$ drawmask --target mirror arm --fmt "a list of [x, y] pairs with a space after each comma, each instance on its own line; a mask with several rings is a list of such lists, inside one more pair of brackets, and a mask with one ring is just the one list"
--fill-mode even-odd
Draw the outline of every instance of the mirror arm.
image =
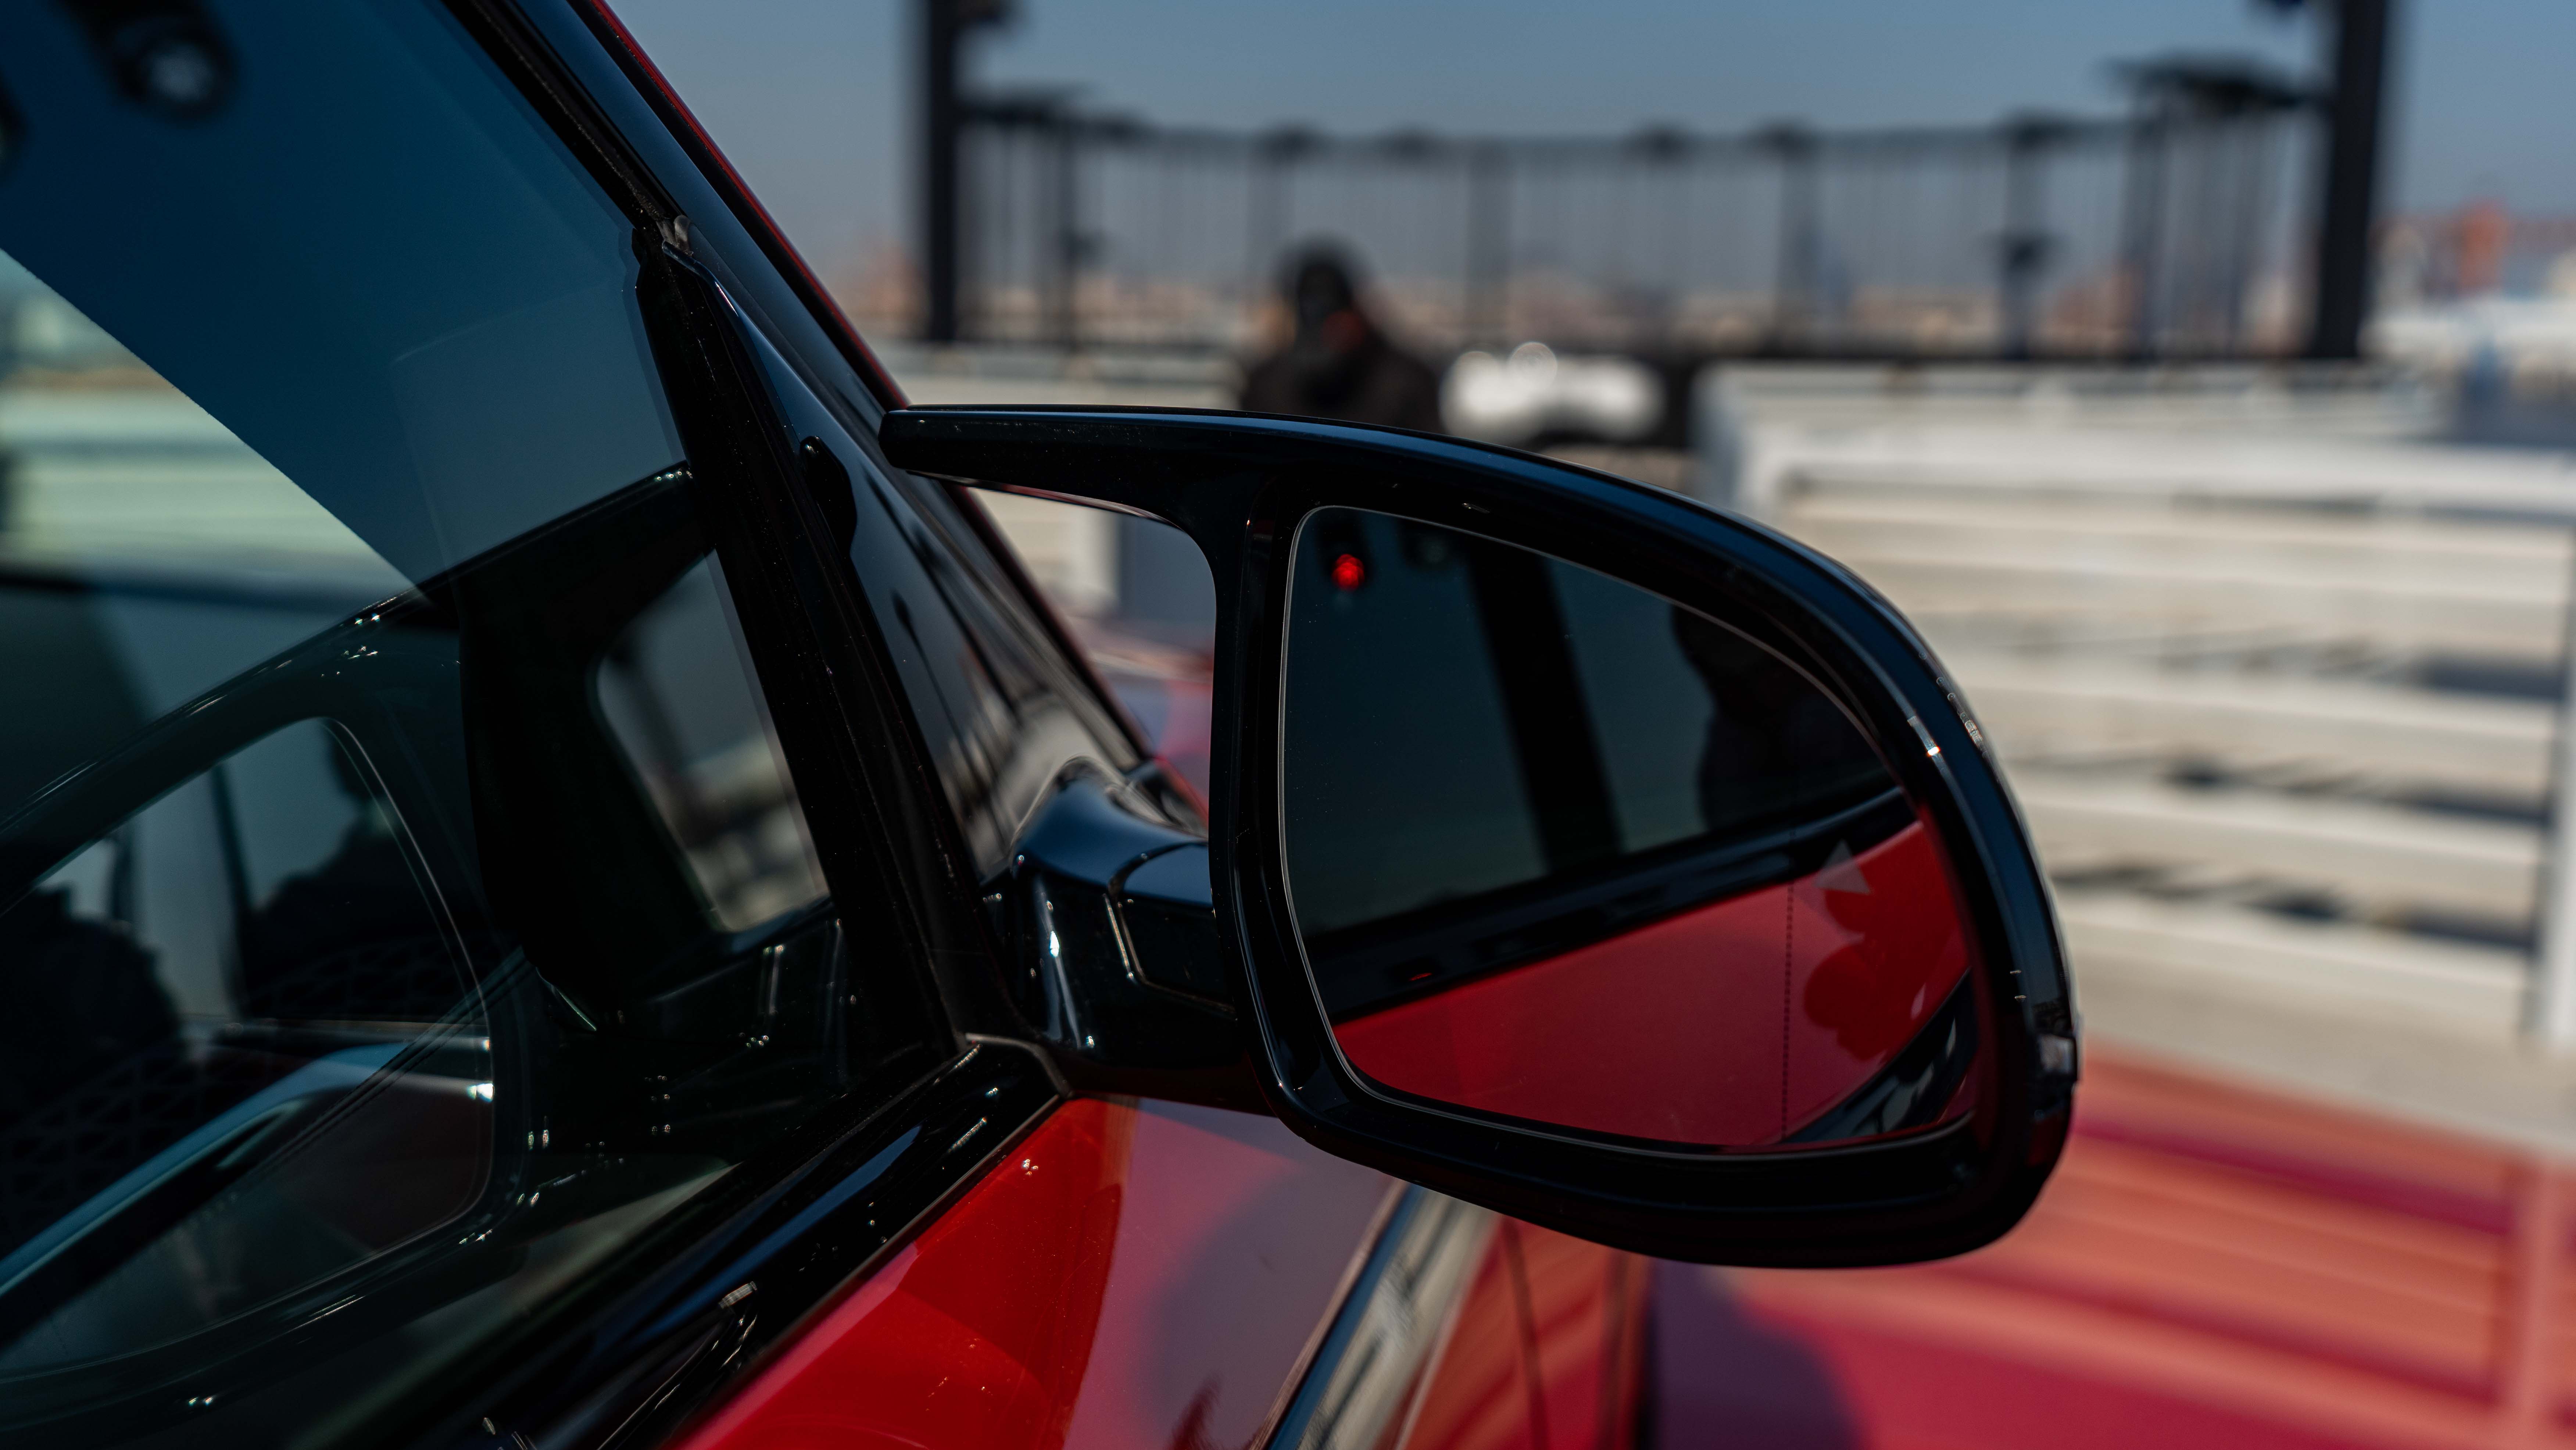
[[1205, 841], [1151, 818], [1153, 806], [1134, 785], [1078, 768], [1067, 771], [1032, 815], [1006, 868], [986, 884], [984, 902], [1004, 947], [1010, 993], [1033, 1043], [1048, 1054], [1067, 1083], [1079, 1091], [1124, 1094], [1266, 1112], [1253, 1070], [1243, 1052], [1207, 882]]

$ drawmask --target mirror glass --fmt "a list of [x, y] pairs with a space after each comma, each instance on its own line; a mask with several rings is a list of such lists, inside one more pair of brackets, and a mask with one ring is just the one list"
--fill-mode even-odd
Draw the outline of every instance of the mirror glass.
[[1977, 1070], [1988, 1032], [1971, 937], [1939, 841], [1848, 714], [1798, 667], [1729, 625], [1597, 572], [1476, 535], [1378, 513], [1334, 508], [1308, 515], [1297, 538], [1289, 605], [1283, 750], [1284, 828], [1289, 891], [1313, 982], [1348, 1063], [1395, 1091], [1559, 1131], [1698, 1147], [1810, 1146], [1922, 1130], [1966, 1115], [1988, 1075]]

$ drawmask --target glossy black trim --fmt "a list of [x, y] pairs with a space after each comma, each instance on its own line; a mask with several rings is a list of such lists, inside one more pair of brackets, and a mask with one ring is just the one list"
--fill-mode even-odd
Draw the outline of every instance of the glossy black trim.
[[510, 1335], [497, 1337], [414, 1393], [384, 1408], [350, 1443], [409, 1443], [495, 1450], [537, 1444], [569, 1450], [613, 1450], [659, 1443], [703, 1411], [935, 1214], [1062, 1099], [1037, 1054], [1011, 1045], [978, 1044], [859, 1121], [826, 1122], [732, 1173], [564, 1292], [536, 1304]]
[[1021, 834], [1009, 867], [988, 886], [986, 901], [1003, 944], [1014, 1003], [1076, 1091], [1140, 1094], [1261, 1112], [1262, 1100], [1229, 1003], [1188, 988], [1223, 957], [1212, 908], [1200, 897], [1204, 929], [1193, 933], [1186, 893], [1131, 894], [1124, 889], [1130, 875], [1175, 852], [1201, 853], [1201, 840], [1158, 819], [1141, 790], [1092, 770], [1076, 768], [1059, 779]]
[[670, 240], [684, 243], [685, 229], [672, 225], [683, 218], [683, 209], [566, 72], [558, 58], [518, 8], [501, 0], [446, 0], [451, 13], [551, 125], [561, 139], [634, 224], [650, 227]]
[[1124, 867], [1110, 887], [1121, 928], [1130, 943], [1132, 964], [1140, 979], [1163, 990], [1225, 1008], [1229, 1029], [1232, 1021], [1225, 948], [1219, 935], [1211, 888], [1209, 853], [1203, 838], [1158, 852]]
[[446, 0], [451, 11], [636, 225], [637, 289], [647, 337], [689, 460], [692, 493], [721, 560], [845, 930], [884, 981], [889, 1011], [854, 1028], [929, 1039], [819, 1111], [814, 1126], [730, 1171], [717, 1186], [535, 1308], [529, 1317], [345, 1437], [353, 1443], [628, 1446], [664, 1439], [955, 1193], [1063, 1095], [1064, 1083], [1041, 1054], [1013, 1043], [966, 1041], [986, 1020], [970, 983], [991, 974], [990, 941], [976, 924], [946, 807], [838, 538], [839, 530], [754, 352], [764, 335], [866, 452], [876, 417], [901, 396], [731, 173], [602, 11], [574, 0]]
[[[1019, 917], [1048, 906], [1035, 868], [1014, 906], [975, 916], [973, 902], [1001, 888], [975, 878], [926, 743], [904, 709], [901, 680], [841, 546], [849, 521], [828, 507], [806, 439], [793, 437], [756, 350], [768, 345], [714, 275], [698, 260], [642, 228], [635, 234], [646, 323], [709, 516], [729, 524], [728, 574], [836, 896], [845, 877], [866, 871], [892, 906], [884, 927], [936, 967], [935, 990], [956, 1032], [1043, 1043], [1065, 1078], [1084, 1090], [1135, 1093], [1237, 1108], [1259, 1105], [1226, 1005], [1167, 991], [1134, 967], [1078, 973], [1041, 1002], [1008, 992], [1012, 976], [1061, 963], [1035, 951], [1036, 943], [1087, 936], [1026, 931]], [[1104, 896], [1122, 856], [1079, 884], [1062, 904], [1074, 916], [1111, 919], [1100, 956], [1133, 957], [1132, 941], [1118, 933]], [[1169, 793], [1112, 783], [1150, 805], [1123, 818], [1140, 827]], [[1195, 831], [1156, 826], [1155, 847], [1197, 842]], [[937, 486], [895, 476], [888, 491]], [[1066, 656], [1106, 702], [1077, 654]]]
[[[1219, 916], [1244, 970], [1235, 985], [1275, 1112], [1325, 1149], [1548, 1226], [1645, 1253], [1744, 1264], [1828, 1266], [1912, 1261], [1974, 1249], [2019, 1221], [2061, 1150], [2072, 1099], [2072, 1001], [2047, 890], [2016, 808], [1972, 718], [1929, 649], [1890, 605], [1828, 559], [1763, 528], [1641, 484], [1509, 450], [1390, 430], [1191, 410], [1055, 408], [919, 409], [887, 414], [879, 439], [897, 465], [958, 482], [1133, 509], [1178, 525], [1202, 547], [1217, 581], [1220, 612], [1212, 800]], [[1638, 586], [1724, 621], [1790, 661], [1847, 709], [1936, 834], [1960, 888], [1993, 1010], [1993, 1082], [1961, 1128], [1851, 1146], [1674, 1154], [1589, 1144], [1426, 1110], [1376, 1091], [1343, 1062], [1304, 966], [1282, 868], [1278, 772], [1284, 621], [1294, 529], [1311, 510], [1329, 505], [1376, 509], [1526, 546]]]
[[0, 82], [0, 176], [5, 176], [12, 168], [23, 140], [23, 119], [6, 84]]
[[613, 15], [589, 0], [444, 0], [450, 9], [636, 225], [647, 228], [709, 268], [812, 377], [818, 392], [869, 421], [903, 400], [900, 389], [849, 324], [778, 229]]
[[[444, 0], [450, 11], [636, 225], [637, 298], [649, 344], [689, 461], [699, 507], [714, 538], [835, 899], [869, 908], [852, 927], [911, 947], [923, 1006], [960, 1030], [958, 994], [928, 965], [944, 958], [984, 954], [960, 905], [952, 825], [902, 707], [903, 693], [849, 575], [846, 553], [829, 547], [837, 528], [815, 499], [798, 439], [791, 438], [752, 352], [751, 324], [724, 283], [727, 275], [773, 295], [781, 282], [765, 249], [747, 272], [730, 267], [681, 210], [684, 193], [726, 198], [728, 223], [749, 202], [731, 176], [667, 127], [675, 115], [639, 56], [596, 28], [597, 9], [556, 0]], [[832, 333], [794, 282], [785, 282], [793, 307], [767, 310], [814, 340]], [[889, 397], [866, 374], [875, 361], [856, 348], [875, 407]], [[817, 393], [849, 402], [845, 391], [823, 386]]]
[[742, 318], [706, 271], [639, 229], [640, 295], [647, 333], [690, 461], [694, 501], [722, 562], [770, 712], [792, 771], [825, 876], [855, 935], [884, 943], [917, 997], [902, 1007], [929, 1020], [932, 1032], [955, 1032], [927, 965], [955, 928], [941, 920], [957, 908], [940, 873], [924, 873], [916, 863], [925, 853], [937, 859], [939, 811], [895, 684], [853, 593], [845, 560], [829, 551], [831, 528], [806, 485], [802, 456], [769, 397]]
[[[823, 627], [807, 663], [835, 684], [867, 769], [864, 817], [881, 822], [882, 859], [913, 906], [908, 927], [927, 946], [947, 1013], [961, 1032], [1025, 1036], [1030, 1028], [998, 1003], [992, 946], [966, 910], [977, 886], [925, 746], [900, 708], [903, 693], [887, 647], [848, 576], [847, 553], [821, 564], [813, 540], [837, 538], [842, 521], [818, 503], [802, 451], [778, 453], [785, 440], [756, 436], [784, 426], [742, 346], [745, 331], [759, 333], [863, 453], [876, 454], [874, 425], [902, 394], [617, 18], [593, 0], [444, 0], [637, 225], [648, 312], [654, 295], [692, 297], [683, 326], [656, 334], [677, 412], [687, 391], [713, 403], [701, 416], [728, 429], [758, 486], [747, 493], [766, 516], [777, 557], [797, 562], [801, 599]], [[961, 509], [985, 551], [1044, 627], [1070, 667], [1141, 757], [1145, 739], [978, 505]], [[1136, 779], [1176, 820], [1199, 821], [1202, 805], [1164, 772], [1148, 768]], [[714, 367], [672, 375], [663, 336], [692, 334]], [[656, 271], [679, 285], [658, 286]], [[719, 488], [740, 486], [735, 472]]]
[[898, 407], [905, 401], [899, 386], [847, 320], [818, 279], [656, 67], [611, 11], [596, 0], [573, 0], [569, 6], [597, 48], [587, 55], [608, 58], [692, 165], [698, 181], [714, 194], [766, 263], [765, 271], [780, 284], [873, 394], [880, 407]]

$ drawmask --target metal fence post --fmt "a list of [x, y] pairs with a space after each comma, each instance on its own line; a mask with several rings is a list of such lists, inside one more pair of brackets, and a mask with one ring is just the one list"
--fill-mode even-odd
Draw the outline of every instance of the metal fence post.
[[[1301, 229], [1331, 233], [1389, 264], [1378, 280], [1407, 321], [1448, 344], [1601, 347], [1624, 332], [1629, 348], [1680, 362], [1724, 356], [2030, 356], [2121, 347], [2148, 356], [2196, 341], [2222, 351], [2275, 214], [2267, 115], [2296, 103], [2298, 93], [2258, 69], [2173, 66], [2141, 72], [2137, 110], [2123, 119], [2022, 115], [1995, 126], [1818, 131], [1794, 122], [1725, 137], [1654, 128], [1623, 137], [1335, 136], [1292, 125], [1257, 132], [1167, 127], [1074, 106], [1061, 91], [982, 92], [959, 100], [952, 243], [925, 270], [935, 332], [970, 335], [981, 321], [1021, 340], [1075, 346], [1091, 323], [1083, 281], [1139, 287], [1180, 345], [1238, 347], [1244, 321], [1267, 317], [1276, 268]], [[2089, 289], [2055, 318], [2052, 285], [2075, 259], [2091, 265], [2106, 240], [2119, 262], [2127, 316], [2106, 318]], [[2124, 146], [2129, 160], [2121, 213], [2072, 203]], [[1136, 163], [1164, 169], [1161, 190], [1127, 185]], [[1667, 247], [1660, 270], [1648, 260], [1660, 230]]]
[[1470, 341], [1498, 344], [1507, 341], [1508, 307], [1510, 170], [1508, 153], [1497, 143], [1478, 147], [1471, 155], [1468, 178], [1467, 331]]
[[966, 329], [961, 299], [966, 288], [965, 257], [974, 247], [965, 210], [968, 184], [962, 154], [972, 105], [961, 88], [964, 38], [975, 29], [1007, 22], [1012, 14], [1009, 0], [922, 0], [918, 14], [920, 50], [919, 103], [920, 184], [924, 297], [922, 336], [934, 344], [959, 341]]
[[2375, 216], [2383, 103], [2393, 0], [2339, 0], [2334, 7], [2334, 79], [2328, 111], [2328, 149], [2319, 213], [2309, 356], [2328, 360], [2357, 359], [2369, 301], [2371, 228]]
[[2165, 234], [2165, 188], [2168, 165], [2167, 118], [2160, 104], [2137, 118], [2127, 146], [2122, 228], [2128, 286], [2128, 354], [2133, 361], [2144, 361], [2158, 354], [2164, 326], [2160, 312]]
[[1278, 264], [1284, 229], [1284, 161], [1265, 153], [1257, 154], [1247, 174], [1246, 264], [1248, 305], [1257, 308], [1270, 293], [1272, 275]]
[[1998, 241], [1999, 316], [2003, 354], [2013, 360], [2029, 359], [2038, 310], [2038, 284], [2049, 260], [2054, 240], [2046, 229], [2044, 182], [2048, 148], [2058, 137], [2061, 127], [2045, 118], [2024, 117], [2007, 126], [2005, 189], [2005, 227]]
[[1774, 347], [1784, 349], [1809, 340], [1821, 270], [1823, 246], [1815, 137], [1796, 124], [1783, 124], [1762, 133], [1761, 142], [1778, 156], [1781, 167], [1781, 229], [1772, 326]]
[[1079, 126], [1071, 115], [1061, 115], [1050, 129], [1052, 208], [1051, 223], [1053, 331], [1056, 344], [1069, 353], [1079, 348], [1078, 288], [1086, 241], [1081, 230], [1078, 165]]
[[1291, 169], [1300, 157], [1315, 146], [1315, 136], [1291, 125], [1255, 137], [1250, 152], [1250, 168], [1247, 180], [1247, 258], [1249, 279], [1246, 306], [1256, 312], [1271, 294], [1276, 269], [1281, 265], [1291, 223]]

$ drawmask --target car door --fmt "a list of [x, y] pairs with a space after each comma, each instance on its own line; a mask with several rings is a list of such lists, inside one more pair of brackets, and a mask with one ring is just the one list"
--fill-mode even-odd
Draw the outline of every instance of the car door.
[[[961, 499], [883, 467], [870, 439], [879, 388], [751, 207], [594, 12], [389, 2], [313, 19], [196, 3], [27, 9], [0, 16], [0, 267], [21, 349], [0, 386], [13, 501], [0, 577], [0, 665], [18, 684], [0, 760], [0, 989], [8, 993], [0, 1424], [43, 1443], [623, 1443], [747, 1435], [791, 1387], [898, 1439], [928, 1426], [953, 1442], [1241, 1444], [1280, 1427], [1399, 1429], [1441, 1346], [1484, 1335], [1508, 1302], [1517, 1385], [1534, 1384], [1532, 1293], [1477, 1294], [1501, 1254], [1488, 1217], [1327, 1156], [1236, 1105], [1067, 1095], [1063, 1064], [1022, 1046], [1217, 1011], [1189, 987], [1193, 897], [1082, 871], [1102, 808], [1178, 862], [1194, 827]], [[1078, 920], [1175, 932], [1120, 1014], [1051, 1018], [1034, 939], [1074, 941]], [[1414, 1325], [1400, 1341], [1369, 1327], [1387, 1303]], [[1225, 1063], [1152, 1067], [1215, 1082]]]
[[[7, 1054], [0, 1415], [10, 1439], [55, 1444], [357, 1442], [652, 1431], [632, 1392], [683, 1415], [1059, 1097], [1027, 1054], [961, 1044], [946, 1018], [887, 834], [793, 644], [815, 637], [751, 509], [692, 441], [710, 407], [667, 376], [640, 299], [635, 222], [494, 59], [475, 16], [399, 3], [292, 21], [249, 7], [21, 7], [1, 20], [0, 254], [14, 339], [0, 420], [11, 480], [0, 646], [11, 685], [0, 821]], [[137, 74], [134, 44], [169, 64]]]

